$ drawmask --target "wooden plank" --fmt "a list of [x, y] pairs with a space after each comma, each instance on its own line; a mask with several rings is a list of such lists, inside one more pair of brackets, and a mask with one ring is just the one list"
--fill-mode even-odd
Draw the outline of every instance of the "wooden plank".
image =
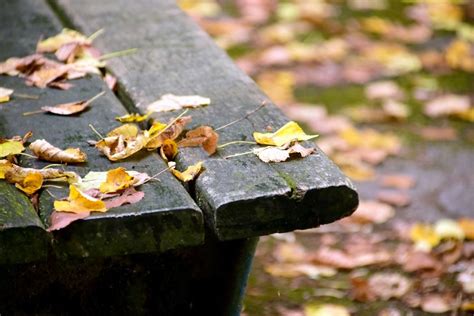
[[[15, 89], [15, 92], [39, 96], [38, 100], [16, 98], [0, 106], [1, 136], [22, 135], [29, 130], [33, 131], [33, 139], [44, 139], [61, 148], [72, 147], [79, 147], [85, 151], [88, 157], [88, 162], [80, 165], [66, 167], [83, 176], [90, 170], [105, 171], [121, 166], [153, 175], [166, 168], [166, 164], [155, 153], [143, 153], [119, 163], [112, 163], [95, 148], [87, 145], [86, 140], [98, 138], [87, 125], [92, 124], [104, 134], [120, 124], [113, 118], [127, 113], [123, 106], [99, 77], [95, 76], [73, 81], [74, 87], [66, 91], [28, 87], [21, 78], [0, 76], [0, 86]], [[114, 208], [106, 213], [97, 213], [84, 220], [78, 221], [66, 228], [49, 235], [53, 238], [53, 253], [60, 257], [73, 257], [106, 256], [161, 251], [187, 246], [201, 244], [204, 236], [202, 214], [200, 210], [180, 183], [170, 173], [165, 173], [159, 177], [160, 181], [151, 181], [141, 186], [140, 190], [146, 193], [144, 199], [138, 203]], [[0, 51], [0, 61], [12, 56], [24, 56], [33, 52], [41, 35], [50, 37], [61, 30], [59, 23], [45, 3], [33, 0], [22, 0], [5, 3], [0, 14], [2, 25], [0, 29], [0, 37], [2, 44]], [[18, 235], [23, 233], [22, 227], [43, 227], [43, 223], [47, 223], [51, 212], [53, 199], [48, 192], [42, 191], [40, 198], [40, 219], [34, 215], [31, 206], [20, 193], [8, 188], [9, 194], [15, 198], [7, 199], [0, 209], [0, 213], [7, 212], [9, 217], [14, 209], [29, 215], [28, 221], [23, 222], [19, 219], [4, 220], [0, 214], [0, 223], [9, 222], [16, 225]], [[47, 114], [21, 116], [24, 112], [37, 110], [44, 105], [51, 105], [89, 98], [104, 90], [106, 94], [99, 99], [86, 111], [79, 115], [66, 117]], [[40, 168], [48, 164], [34, 159], [23, 158], [20, 165]], [[50, 193], [58, 197], [67, 196], [67, 189], [50, 189]], [[14, 199], [22, 201], [22, 205], [18, 207]], [[2, 182], [2, 194], [7, 190]]]
[[[183, 94], [197, 94], [211, 98], [212, 104], [207, 107], [190, 111], [194, 119], [190, 128], [203, 124], [217, 127], [240, 117], [245, 113], [255, 108], [267, 98], [249, 78], [235, 66], [232, 62], [192, 20], [178, 8], [173, 0], [101, 1], [86, 0], [79, 2], [71, 0], [53, 0], [54, 7], [65, 23], [90, 33], [102, 28], [106, 28], [106, 34], [96, 40], [96, 45], [105, 52], [137, 47], [139, 51], [131, 57], [111, 61], [109, 67], [119, 78], [122, 98], [137, 106], [140, 111], [145, 111], [144, 106], [166, 93]], [[178, 166], [184, 167], [199, 160], [204, 160], [206, 170], [196, 181], [194, 189], [198, 205], [205, 211], [206, 219], [221, 240], [225, 240], [318, 226], [348, 215], [353, 212], [358, 203], [357, 193], [350, 182], [321, 151], [307, 159], [268, 165], [261, 162], [255, 157], [247, 156], [227, 160], [221, 159], [226, 155], [249, 150], [252, 146], [228, 146], [212, 157], [194, 148], [183, 149], [177, 158]], [[278, 129], [287, 120], [272, 104], [250, 118], [221, 131], [221, 142], [251, 139], [253, 130], [263, 131], [268, 125]], [[176, 113], [156, 116], [164, 121]]]

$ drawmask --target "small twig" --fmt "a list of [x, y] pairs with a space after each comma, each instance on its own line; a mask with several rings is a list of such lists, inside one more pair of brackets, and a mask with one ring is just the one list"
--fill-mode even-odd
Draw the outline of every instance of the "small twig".
[[110, 53], [102, 55], [98, 59], [102, 61], [113, 58], [120, 57], [121, 57], [135, 53], [138, 49], [136, 48], [130, 48], [132, 49], [128, 49], [120, 51]]
[[58, 186], [49, 184], [45, 184], [41, 186], [44, 188], [56, 188], [60, 189], [64, 188], [62, 186]]
[[151, 177], [142, 183], [144, 184], [148, 182], [149, 181], [153, 180], [160, 181], [160, 180], [156, 178], [163, 173], [172, 169], [176, 167], [174, 165], [170, 166], [160, 171], [156, 174]]
[[29, 116], [30, 115], [43, 113], [46, 111], [42, 110], [38, 110], [36, 111], [25, 112], [21, 115], [25, 116]]
[[251, 154], [253, 153], [253, 151], [249, 151], [247, 152], [239, 153], [231, 155], [229, 155], [222, 158], [225, 159], [241, 156]]
[[216, 131], [226, 128], [243, 120], [247, 118], [251, 115], [258, 111], [266, 105], [266, 101], [264, 100], [258, 107], [253, 110], [249, 112], [244, 116], [238, 119], [219, 127], [213, 130]]
[[161, 130], [155, 135], [152, 137], [154, 138], [158, 137], [160, 135], [164, 132], [171, 126], [179, 119], [190, 110], [188, 109], [186, 109], [179, 115], [168, 124]]
[[61, 166], [63, 165], [60, 164], [50, 164], [42, 168], [42, 170], [47, 169], [52, 167]]
[[216, 147], [218, 148], [220, 148], [218, 149], [223, 148], [230, 145], [237, 144], [251, 144], [256, 145], [257, 143], [253, 141], [230, 141], [232, 142], [225, 143], [218, 146]]
[[103, 28], [98, 30], [97, 31], [90, 35], [87, 39], [92, 42], [93, 41], [99, 36], [103, 34], [104, 33], [104, 29]]
[[18, 93], [14, 92], [13, 96], [16, 97], [20, 98], [29, 99], [38, 100], [40, 97], [37, 95], [33, 95]]
[[18, 155], [20, 155], [28, 157], [33, 159], [37, 159], [39, 157], [36, 157], [36, 156], [25, 153], [18, 153]]
[[88, 125], [97, 136], [99, 136], [100, 139], [104, 139], [104, 137], [96, 130], [92, 124], [88, 124]]
[[90, 104], [94, 101], [100, 97], [105, 94], [105, 91], [103, 91], [99, 93], [87, 101], [88, 104]]
[[53, 198], [59, 200], [59, 198], [53, 194], [47, 189], [45, 191]]

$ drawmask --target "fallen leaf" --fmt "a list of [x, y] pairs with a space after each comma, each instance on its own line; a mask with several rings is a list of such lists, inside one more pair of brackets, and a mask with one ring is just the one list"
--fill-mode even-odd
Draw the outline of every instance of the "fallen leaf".
[[400, 102], [389, 99], [390, 100], [385, 100], [382, 106], [384, 112], [391, 118], [399, 120], [405, 120], [410, 115], [410, 111], [409, 107], [405, 104]]
[[308, 304], [304, 306], [305, 314], [305, 316], [350, 316], [350, 314], [347, 308], [341, 305], [329, 304]]
[[145, 196], [145, 192], [137, 191], [133, 188], [135, 187], [130, 187], [126, 189], [120, 194], [121, 195], [108, 199], [104, 200], [106, 208], [108, 209], [121, 206], [121, 205], [128, 204], [133, 204], [138, 202]]
[[322, 276], [323, 277], [330, 277], [336, 275], [337, 271], [336, 269], [307, 263], [284, 263], [286, 264], [277, 263], [264, 266], [265, 271], [271, 275], [276, 277], [293, 278], [301, 276], [306, 276], [312, 279], [317, 279]]
[[428, 102], [424, 107], [424, 113], [430, 117], [436, 118], [437, 117], [446, 116], [464, 112], [470, 109], [470, 101], [468, 96], [451, 94], [447, 94], [436, 98]]
[[35, 172], [31, 172], [20, 182], [15, 183], [15, 186], [19, 189], [24, 192], [29, 196], [33, 194], [41, 188], [43, 183], [43, 177], [41, 173]]
[[171, 170], [174, 176], [183, 182], [187, 182], [193, 180], [201, 171], [203, 162], [199, 162], [195, 164], [188, 167], [185, 171], [181, 172], [173, 168]]
[[307, 257], [306, 251], [304, 247], [298, 243], [294, 242], [285, 242], [283, 243], [278, 243], [273, 253], [274, 258], [279, 262], [283, 262], [288, 263], [290, 262], [295, 263], [306, 261]]
[[5, 179], [5, 175], [7, 171], [13, 168], [13, 163], [5, 159], [1, 159], [0, 162], [0, 179]]
[[[75, 183], [76, 187], [83, 192], [88, 192], [91, 190], [97, 190], [100, 192], [99, 187], [100, 189], [101, 184], [107, 181], [108, 172], [99, 171], [101, 172], [94, 171], [90, 171], [81, 179]], [[141, 172], [127, 170], [126, 173], [134, 179], [133, 186], [138, 186], [149, 180], [151, 178], [145, 173], [139, 173]]]
[[62, 46], [66, 44], [73, 43], [86, 43], [90, 44], [91, 43], [86, 36], [74, 30], [65, 28], [58, 34], [38, 42], [36, 50], [39, 53], [53, 53], [57, 51]]
[[171, 94], [165, 94], [158, 100], [152, 103], [147, 107], [147, 111], [152, 112], [162, 112], [176, 110], [184, 108], [194, 108], [209, 105], [212, 101], [208, 98], [202, 97], [198, 95], [182, 96], [178, 96]]
[[290, 121], [274, 133], [264, 133], [254, 132], [253, 135], [257, 143], [264, 145], [282, 146], [295, 140], [300, 141], [308, 140], [316, 137], [319, 135], [307, 135], [297, 123], [293, 121]]
[[110, 136], [98, 141], [95, 145], [96, 148], [105, 155], [108, 159], [112, 161], [116, 161], [124, 159], [138, 152], [146, 146], [148, 139], [144, 135], [140, 134], [135, 137], [128, 138], [122, 135], [116, 136]]
[[358, 253], [356, 254], [352, 253], [350, 254], [338, 249], [334, 249], [327, 247], [322, 247], [315, 252], [312, 256], [313, 261], [326, 265], [337, 268], [347, 269], [351, 269], [375, 264], [379, 264], [388, 262], [391, 258], [391, 254], [384, 250], [375, 251], [370, 253]]
[[367, 279], [360, 277], [351, 277], [350, 282], [351, 280], [351, 285], [350, 294], [352, 298], [358, 301], [367, 303], [368, 302], [372, 302], [376, 301], [377, 297], [376, 296], [371, 290]]
[[110, 90], [115, 91], [117, 84], [117, 78], [109, 73], [106, 73], [106, 74], [103, 79], [107, 86]]
[[407, 251], [405, 250], [401, 253], [397, 253], [397, 262], [402, 265], [404, 270], [408, 272], [424, 272], [431, 271], [437, 274], [443, 271], [443, 267], [439, 260], [431, 254], [421, 251]]
[[100, 184], [99, 188], [101, 193], [113, 193], [127, 188], [133, 185], [135, 181], [133, 177], [129, 175], [123, 167], [118, 168], [114, 169], [107, 172], [106, 181]]
[[3, 169], [5, 178], [8, 182], [13, 183], [20, 183], [31, 173], [41, 173], [43, 180], [56, 181], [65, 181], [69, 183], [76, 183], [80, 178], [75, 172], [67, 171], [51, 168], [41, 169], [25, 168], [12, 164], [10, 165], [3, 163], [0, 166], [4, 166], [0, 170]]
[[73, 185], [70, 185], [69, 190], [70, 188], [69, 196], [67, 201], [54, 201], [54, 209], [59, 212], [81, 213], [94, 211], [97, 212], [106, 212], [107, 210], [106, 206], [104, 202], [98, 199], [92, 197], [82, 192]]
[[423, 251], [429, 251], [440, 243], [441, 239], [432, 226], [425, 224], [416, 223], [411, 227], [410, 232], [410, 236], [411, 240], [415, 243], [416, 248]]
[[8, 102], [10, 100], [10, 96], [13, 94], [14, 90], [1, 87], [0, 88], [0, 103]]
[[389, 175], [385, 175], [381, 176], [380, 180], [380, 184], [385, 187], [388, 187], [400, 189], [409, 189], [415, 186], [415, 180], [412, 175], [396, 174], [387, 174]]
[[138, 136], [140, 130], [139, 129], [136, 124], [124, 124], [114, 129], [107, 134], [108, 137], [117, 136], [122, 136], [125, 138], [134, 138]]
[[390, 205], [371, 200], [361, 200], [356, 211], [351, 215], [350, 219], [352, 219], [362, 223], [378, 223], [376, 224], [384, 223], [395, 215], [395, 210]]
[[465, 236], [463, 230], [459, 224], [455, 221], [450, 219], [440, 219], [435, 223], [434, 228], [434, 230], [437, 235], [442, 239], [448, 239], [463, 240]]
[[473, 49], [473, 45], [467, 41], [459, 40], [454, 40], [447, 48], [445, 53], [445, 57], [447, 64], [451, 67], [455, 69], [459, 69], [463, 70], [467, 72], [474, 72], [474, 62], [473, 60], [474, 56]]
[[367, 85], [365, 89], [365, 94], [368, 99], [381, 99], [400, 100], [404, 98], [404, 93], [401, 89], [395, 82], [391, 81], [378, 81], [380, 82], [375, 82]]
[[6, 157], [12, 155], [16, 155], [24, 151], [25, 149], [21, 140], [3, 139], [0, 138], [0, 158]]
[[410, 204], [411, 202], [410, 194], [405, 191], [387, 190], [381, 190], [379, 191], [378, 191], [376, 196], [379, 201], [398, 207], [404, 207]]
[[437, 294], [428, 294], [422, 298], [421, 304], [421, 308], [424, 312], [435, 313], [445, 313], [451, 310], [452, 309], [452, 305], [450, 301], [444, 296]]
[[426, 140], [433, 141], [449, 141], [456, 140], [458, 136], [458, 133], [456, 129], [451, 127], [439, 127], [427, 126], [429, 127], [424, 127], [419, 130], [418, 132], [421, 137]]
[[166, 139], [160, 148], [160, 154], [162, 158], [166, 161], [173, 160], [176, 155], [177, 155], [178, 151], [178, 146], [175, 141], [170, 139]]
[[178, 142], [178, 146], [183, 147], [187, 147], [202, 146], [205, 151], [210, 155], [214, 154], [217, 149], [217, 144], [219, 139], [219, 135], [212, 128], [208, 126], [200, 126], [197, 128], [187, 132], [185, 138]]
[[145, 146], [148, 150], [154, 150], [158, 148], [163, 144], [164, 140], [169, 139], [174, 140], [179, 137], [182, 132], [184, 128], [191, 120], [191, 116], [185, 116], [175, 120], [171, 120], [172, 124], [166, 128], [167, 125], [159, 122], [153, 124], [148, 131], [148, 140]]
[[371, 292], [373, 292], [376, 296], [385, 300], [392, 298], [399, 298], [408, 293], [412, 285], [412, 281], [406, 277], [398, 273], [390, 273], [380, 272], [374, 274], [369, 278], [368, 283]]
[[53, 211], [50, 217], [50, 220], [51, 224], [47, 229], [48, 233], [49, 232], [61, 229], [67, 226], [73, 222], [77, 220], [87, 218], [90, 214], [90, 212], [74, 213]]
[[127, 114], [119, 117], [116, 117], [115, 119], [122, 123], [141, 122], [147, 119], [152, 113], [153, 112], [149, 112], [143, 115], [136, 113]]
[[73, 102], [55, 105], [56, 106], [45, 106], [41, 107], [42, 110], [46, 112], [61, 115], [67, 116], [68, 115], [76, 114], [83, 111], [94, 101], [99, 97], [103, 95], [106, 92], [102, 92], [88, 100], [84, 100]]
[[288, 150], [279, 148], [277, 147], [265, 147], [263, 148], [255, 148], [253, 151], [254, 154], [258, 156], [258, 158], [264, 162], [268, 163], [271, 162], [282, 162], [287, 160], [290, 156]]
[[50, 62], [43, 65], [38, 69], [28, 76], [27, 75], [26, 84], [34, 86], [41, 88], [46, 88], [49, 84], [62, 78], [68, 73], [69, 67], [66, 65], [54, 62]]
[[87, 155], [78, 148], [69, 148], [62, 150], [52, 145], [44, 139], [34, 141], [34, 142], [29, 145], [30, 150], [40, 159], [51, 162], [68, 163], [81, 163], [87, 161]]
[[470, 294], [474, 293], [474, 266], [471, 261], [471, 265], [468, 266], [466, 270], [459, 273], [456, 279], [461, 285], [463, 289], [464, 292]]
[[458, 223], [460, 227], [463, 231], [466, 238], [469, 239], [474, 240], [474, 220], [469, 218], [462, 218], [458, 220]]
[[26, 75], [30, 74], [32, 70], [40, 66], [45, 63], [46, 58], [39, 54], [34, 54], [21, 58], [13, 57], [8, 59], [0, 64], [0, 74], [6, 74], [10, 76], [16, 76], [20, 74]]

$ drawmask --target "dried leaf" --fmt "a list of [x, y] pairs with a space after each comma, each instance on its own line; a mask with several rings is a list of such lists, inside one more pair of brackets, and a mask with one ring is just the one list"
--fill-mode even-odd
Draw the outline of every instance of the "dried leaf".
[[91, 44], [87, 37], [80, 33], [74, 30], [65, 28], [58, 34], [38, 42], [36, 50], [39, 53], [53, 53], [57, 51], [60, 47], [66, 44], [73, 43], [79, 43], [86, 44], [84, 43]]
[[415, 184], [415, 180], [412, 175], [396, 174], [388, 174], [390, 175], [386, 175], [382, 176], [380, 180], [380, 184], [385, 187], [390, 187], [400, 189], [408, 189], [412, 188]]
[[456, 129], [451, 127], [442, 127], [426, 126], [428, 127], [423, 127], [419, 130], [419, 134], [423, 139], [431, 141], [449, 141], [456, 140], [458, 136], [458, 133]]
[[0, 88], [0, 103], [8, 102], [10, 100], [10, 96], [13, 94], [14, 90], [1, 87]]
[[41, 65], [45, 63], [46, 58], [39, 54], [34, 54], [21, 58], [13, 57], [8, 59], [0, 64], [0, 74], [6, 74], [10, 76], [16, 76], [20, 74], [26, 74], [24, 75], [30, 74], [32, 70]]
[[0, 168], [0, 170], [3, 169], [5, 178], [8, 182], [13, 183], [20, 183], [31, 173], [36, 172], [42, 175], [44, 180], [57, 181], [65, 181], [69, 183], [74, 183], [79, 181], [80, 177], [75, 173], [52, 168], [43, 169], [23, 168], [14, 164], [9, 165], [2, 162], [3, 168]]
[[368, 99], [381, 99], [400, 100], [404, 98], [404, 93], [401, 89], [395, 82], [391, 81], [378, 81], [380, 82], [375, 82], [367, 85], [365, 89], [365, 94]]
[[219, 136], [211, 127], [207, 126], [200, 126], [193, 130], [187, 132], [185, 138], [178, 143], [178, 146], [185, 147], [189, 147], [198, 146], [202, 145], [203, 149], [210, 155], [216, 153]]
[[317, 279], [322, 276], [323, 277], [331, 277], [337, 274], [337, 270], [333, 268], [321, 266], [305, 263], [287, 263], [283, 264], [280, 263], [276, 264], [271, 264], [264, 267], [265, 271], [275, 277], [294, 278], [300, 276], [306, 276], [312, 279]]
[[14, 165], [9, 161], [5, 159], [1, 159], [0, 162], [0, 179], [5, 179], [5, 174], [6, 174], [8, 170], [12, 169]]
[[167, 139], [175, 140], [181, 134], [184, 129], [185, 125], [192, 121], [190, 116], [185, 116], [178, 119], [172, 124], [168, 128], [164, 129], [167, 125], [163, 125], [163, 123], [158, 122], [152, 125], [148, 132], [149, 137], [145, 147], [149, 150], [153, 150], [159, 148], [163, 143]]
[[384, 102], [382, 106], [384, 112], [391, 118], [399, 120], [405, 120], [410, 114], [410, 110], [408, 106], [406, 104], [395, 101], [390, 99], [385, 101]]
[[173, 160], [176, 155], [177, 155], [178, 151], [178, 146], [175, 141], [170, 139], [166, 139], [160, 148], [160, 154], [162, 158], [166, 161]]
[[438, 236], [442, 239], [448, 239], [463, 240], [465, 236], [463, 230], [459, 224], [455, 221], [450, 219], [441, 219], [436, 222], [434, 226], [434, 230]]
[[99, 188], [101, 193], [113, 193], [127, 188], [134, 185], [135, 179], [129, 175], [123, 167], [118, 168], [114, 169], [107, 172], [106, 181], [100, 184]]
[[46, 64], [42, 65], [39, 69], [35, 71], [27, 77], [27, 84], [35, 86], [41, 88], [45, 88], [51, 83], [65, 76], [69, 72], [69, 67], [65, 65], [53, 62]]
[[136, 153], [142, 149], [147, 144], [148, 140], [143, 134], [140, 134], [135, 137], [126, 137], [122, 135], [116, 136], [110, 136], [103, 139], [96, 143], [95, 147], [105, 155], [106, 155], [108, 159], [112, 161], [116, 161], [124, 159]]
[[305, 314], [305, 316], [350, 316], [350, 313], [347, 308], [341, 305], [329, 304], [308, 304], [304, 306]]
[[106, 212], [107, 210], [106, 206], [104, 202], [98, 199], [92, 197], [82, 192], [73, 185], [70, 185], [69, 190], [70, 188], [69, 196], [67, 201], [54, 201], [54, 207], [56, 211], [61, 212], [81, 213], [94, 211], [97, 212]]
[[381, 190], [377, 192], [377, 199], [382, 202], [398, 207], [404, 207], [410, 204], [411, 203], [411, 199], [409, 194], [405, 191], [385, 190]]
[[51, 224], [47, 229], [48, 233], [49, 232], [61, 229], [67, 226], [73, 222], [77, 220], [87, 218], [90, 214], [90, 212], [75, 213], [65, 212], [61, 212], [53, 211], [50, 217], [50, 220]]
[[401, 264], [404, 270], [408, 272], [422, 272], [431, 271], [437, 274], [437, 273], [443, 269], [442, 265], [439, 260], [429, 253], [424, 252], [420, 251], [408, 251], [404, 250], [397, 258], [397, 262]]
[[293, 121], [290, 121], [274, 133], [262, 133], [254, 132], [253, 135], [257, 143], [264, 145], [282, 146], [295, 140], [300, 141], [308, 140], [316, 137], [319, 135], [307, 135], [297, 123]]
[[[474, 221], [473, 219], [465, 218], [461, 218], [458, 222], [459, 225], [463, 231], [466, 238], [469, 239], [474, 240]], [[0, 173], [1, 175], [1, 171]]]
[[152, 103], [147, 107], [147, 111], [152, 112], [162, 112], [176, 110], [184, 108], [194, 108], [209, 105], [212, 101], [208, 98], [202, 97], [197, 95], [183, 96], [178, 96], [171, 94], [165, 94], [158, 100]]
[[43, 111], [59, 115], [63, 115], [65, 116], [75, 114], [83, 111], [95, 100], [106, 92], [102, 92], [88, 100], [84, 100], [73, 102], [55, 105], [56, 106], [46, 106], [40, 107]]
[[141, 115], [137, 113], [133, 113], [124, 115], [119, 117], [116, 117], [115, 119], [122, 123], [141, 122], [147, 119], [152, 113], [153, 112], [148, 112], [147, 114]]
[[392, 298], [399, 298], [406, 294], [410, 290], [412, 283], [409, 279], [400, 274], [396, 273], [376, 273], [370, 277], [368, 283], [370, 290], [377, 296], [385, 300]]
[[349, 269], [388, 262], [391, 258], [391, 254], [384, 250], [375, 251], [368, 253], [364, 253], [350, 254], [343, 251], [326, 247], [322, 247], [315, 252], [313, 256], [313, 260], [322, 264], [338, 268]]
[[107, 134], [108, 137], [117, 136], [122, 136], [127, 139], [130, 138], [134, 138], [138, 136], [140, 130], [139, 129], [136, 124], [124, 124], [114, 129]]
[[444, 296], [437, 294], [429, 294], [422, 298], [421, 305], [421, 309], [426, 312], [433, 313], [445, 313], [451, 310], [452, 309], [451, 302]]
[[104, 200], [107, 209], [118, 207], [125, 204], [133, 204], [138, 202], [143, 198], [145, 194], [144, 192], [137, 191], [132, 187], [130, 187], [126, 189], [118, 196], [114, 197], [110, 199]]
[[0, 139], [0, 158], [6, 157], [12, 155], [16, 155], [24, 151], [23, 141], [19, 140], [5, 139]]
[[35, 172], [31, 172], [20, 182], [15, 183], [15, 186], [19, 189], [24, 192], [29, 196], [33, 194], [41, 188], [43, 183], [43, 177], [41, 173]]
[[173, 169], [171, 170], [174, 176], [183, 182], [187, 182], [193, 180], [201, 171], [203, 162], [199, 162], [195, 164], [190, 166], [183, 172]]
[[78, 148], [69, 148], [62, 150], [52, 145], [45, 140], [41, 139], [35, 141], [29, 145], [30, 150], [40, 159], [51, 162], [68, 163], [81, 163], [87, 161], [87, 155]]
[[[99, 187], [100, 189], [101, 184], [107, 181], [108, 172], [102, 172], [90, 171], [79, 181], [75, 184], [77, 188], [83, 192], [88, 192], [91, 190], [97, 190], [100, 192]], [[147, 173], [142, 173], [135, 171], [126, 171], [129, 177], [133, 177], [134, 181], [133, 186], [138, 186], [149, 180], [150, 178]]]
[[255, 148], [253, 151], [254, 154], [258, 156], [259, 159], [267, 163], [272, 162], [282, 162], [287, 160], [290, 156], [288, 150], [283, 149], [276, 147], [266, 147], [262, 148]]
[[361, 200], [356, 211], [352, 214], [350, 218], [363, 223], [378, 223], [376, 224], [384, 223], [395, 215], [394, 209], [390, 205], [371, 200]]
[[452, 115], [464, 112], [469, 110], [470, 106], [470, 101], [468, 96], [458, 95], [452, 94], [448, 94], [436, 98], [427, 103], [424, 108], [424, 113], [430, 117], [436, 118], [436, 117]]
[[463, 289], [464, 292], [470, 294], [474, 293], [474, 266], [471, 261], [471, 263], [467, 268], [466, 270], [459, 273], [456, 279], [461, 285]]
[[412, 226], [410, 230], [410, 237], [413, 242], [415, 242], [416, 248], [420, 250], [429, 251], [440, 243], [441, 239], [432, 226], [424, 224], [417, 223]]

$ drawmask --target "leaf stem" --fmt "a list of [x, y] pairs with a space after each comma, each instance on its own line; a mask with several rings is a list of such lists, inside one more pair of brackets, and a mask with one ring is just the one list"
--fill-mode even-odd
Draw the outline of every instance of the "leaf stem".
[[253, 151], [249, 151], [247, 152], [239, 153], [231, 155], [229, 155], [222, 158], [225, 159], [241, 156], [251, 154], [253, 153]]
[[132, 54], [136, 52], [137, 52], [138, 49], [136, 48], [130, 48], [132, 49], [121, 50], [123, 51], [118, 51], [102, 55], [98, 59], [102, 61], [113, 58], [120, 57]]
[[42, 110], [38, 110], [36, 111], [25, 112], [21, 115], [26, 116], [37, 114], [43, 113], [46, 111]]
[[94, 101], [100, 97], [105, 94], [105, 91], [103, 91], [99, 93], [87, 101], [87, 104], [91, 104]]
[[20, 98], [29, 99], [38, 100], [39, 98], [39, 96], [37, 95], [31, 95], [27, 94], [17, 93], [14, 92], [13, 96], [16, 97]]
[[88, 125], [97, 136], [99, 136], [100, 139], [104, 139], [104, 138], [95, 128], [92, 124], [88, 124]]
[[154, 136], [151, 138], [155, 138], [162, 134], [164, 132], [171, 126], [179, 119], [190, 110], [188, 109], [186, 109], [179, 115], [169, 123], [161, 130]]
[[25, 153], [18, 153], [18, 155], [25, 156], [29, 158], [35, 159], [39, 158], [37, 157], [36, 156]]
[[252, 144], [256, 145], [257, 143], [253, 141], [230, 141], [232, 142], [225, 143], [218, 146], [216, 147], [219, 148], [223, 148], [230, 145], [237, 144]]
[[52, 167], [61, 166], [63, 165], [60, 164], [50, 164], [42, 168], [42, 170], [47, 169]]
[[103, 34], [104, 33], [104, 29], [103, 28], [98, 30], [97, 31], [90, 35], [87, 39], [92, 42], [93, 41], [99, 36]]
[[239, 122], [247, 118], [251, 115], [258, 111], [266, 105], [266, 100], [265, 100], [261, 102], [261, 103], [258, 107], [251, 111], [247, 113], [242, 117], [226, 124], [215, 129], [213, 130], [216, 131], [226, 128]]
[[170, 170], [171, 169], [175, 168], [175, 167], [173, 164], [172, 166], [168, 166], [168, 167], [160, 171], [156, 174], [151, 177], [145, 181], [144, 180], [143, 184], [148, 182], [152, 180], [156, 180], [159, 181], [159, 179], [157, 179], [158, 176], [165, 172]]

